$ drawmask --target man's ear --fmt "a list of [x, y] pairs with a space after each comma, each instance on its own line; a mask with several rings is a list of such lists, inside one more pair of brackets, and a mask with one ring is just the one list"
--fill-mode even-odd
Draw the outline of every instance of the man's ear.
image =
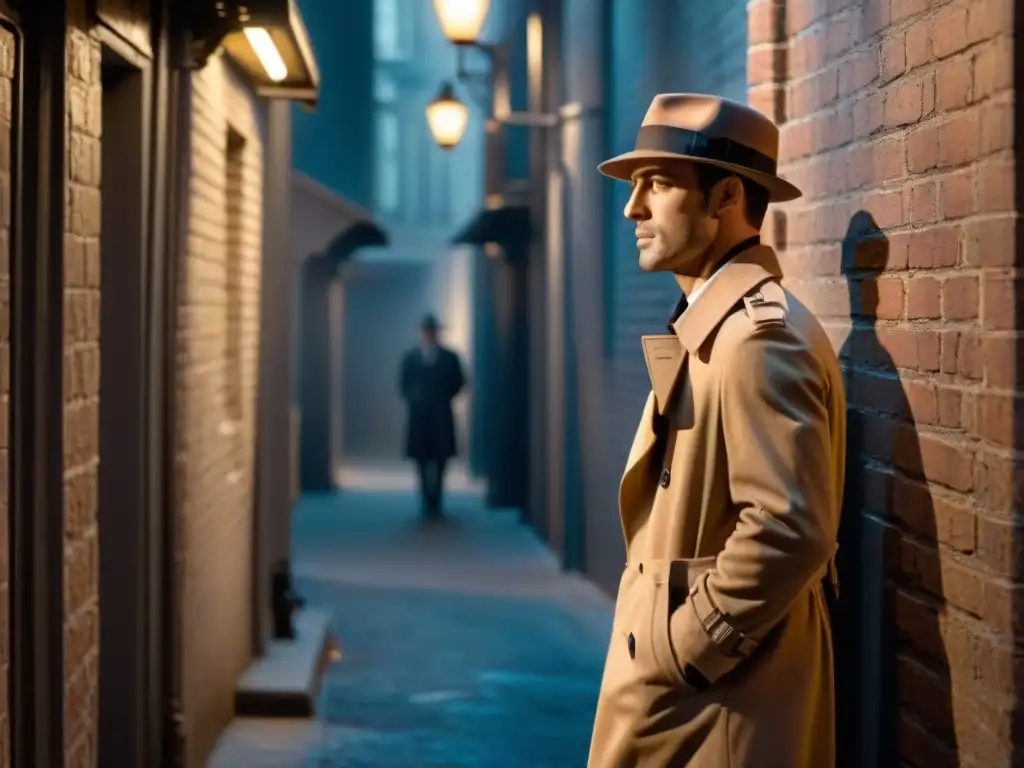
[[719, 217], [727, 211], [735, 207], [742, 209], [744, 202], [744, 191], [743, 184], [737, 176], [728, 176], [719, 183], [713, 192], [712, 197], [714, 216]]

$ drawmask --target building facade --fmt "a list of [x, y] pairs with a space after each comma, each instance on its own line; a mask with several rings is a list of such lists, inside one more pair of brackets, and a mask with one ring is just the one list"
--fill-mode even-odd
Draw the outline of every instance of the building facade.
[[789, 287], [826, 325], [845, 370], [850, 421], [849, 478], [840, 548], [845, 608], [836, 619], [837, 642], [850, 660], [840, 679], [842, 750], [851, 765], [1017, 765], [1022, 758], [1019, 658], [1021, 559], [1021, 311], [1016, 70], [1020, 57], [1014, 3], [1004, 0], [913, 2], [762, 0], [707, 3], [654, 0], [558, 0], [528, 4], [556, 39], [554, 53], [546, 50], [545, 73], [556, 84], [542, 108], [563, 114], [545, 140], [555, 145], [543, 167], [531, 171], [532, 186], [548, 190], [542, 243], [546, 336], [530, 350], [530, 366], [544, 372], [547, 432], [534, 431], [530, 451], [544, 469], [531, 473], [532, 520], [567, 564], [614, 592], [624, 558], [616, 502], [618, 481], [649, 386], [638, 337], [661, 329], [677, 298], [672, 278], [640, 273], [630, 224], [621, 216], [627, 190], [596, 173], [599, 160], [630, 148], [651, 96], [664, 91], [706, 91], [750, 102], [781, 126], [781, 171], [805, 191], [801, 200], [771, 209], [764, 236], [779, 252]]
[[[250, 57], [220, 48], [233, 33], [236, 52], [243, 32], [217, 21], [217, 5], [103, 0], [37, 0], [0, 4], [0, 147], [3, 313], [0, 361], [5, 455], [1, 528], [7, 548], [0, 579], [4, 610], [0, 646], [7, 681], [0, 699], [0, 765], [203, 765], [221, 729], [233, 716], [236, 683], [266, 641], [269, 608], [265, 484], [290, 489], [288, 450], [257, 491], [255, 468], [263, 416], [261, 342], [268, 326], [261, 322], [266, 244], [287, 236], [287, 219], [276, 219], [264, 191], [290, 182], [271, 150], [282, 98], [315, 98], [315, 61], [307, 47], [287, 62], [301, 62], [310, 84], [284, 79], [289, 90], [271, 91]], [[304, 30], [271, 27], [277, 42], [302, 39]]]

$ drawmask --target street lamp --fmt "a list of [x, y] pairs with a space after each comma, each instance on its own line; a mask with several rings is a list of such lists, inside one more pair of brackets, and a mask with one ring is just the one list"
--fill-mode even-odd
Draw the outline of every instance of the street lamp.
[[[560, 123], [560, 115], [529, 112], [512, 112], [510, 105], [509, 80], [507, 53], [503, 45], [484, 42], [478, 39], [490, 8], [490, 0], [434, 0], [434, 7], [442, 30], [448, 40], [458, 48], [458, 60], [457, 79], [469, 85], [474, 85], [488, 92], [484, 100], [489, 122], [505, 125], [516, 125], [537, 128], [554, 128]], [[532, 14], [528, 20], [528, 57], [534, 81], [539, 77], [541, 38], [541, 24], [539, 16]], [[464, 52], [469, 49], [479, 50], [489, 61], [487, 72], [469, 72], [464, 66]], [[454, 142], [444, 143], [436, 130], [428, 107], [428, 117], [435, 140], [446, 149], [451, 149], [461, 138], [465, 125]], [[460, 104], [450, 89], [447, 93], [450, 97], [446, 104], [453, 102]], [[445, 133], [445, 139], [452, 135]], [[446, 94], [443, 86], [441, 94]]]
[[453, 148], [461, 141], [467, 126], [469, 116], [468, 107], [456, 97], [452, 85], [448, 82], [444, 82], [436, 98], [426, 107], [427, 120], [431, 132], [438, 145], [447, 151]]
[[482, 29], [490, 8], [490, 0], [434, 0], [434, 7], [444, 34], [449, 41], [456, 44], [470, 44], [475, 43]]

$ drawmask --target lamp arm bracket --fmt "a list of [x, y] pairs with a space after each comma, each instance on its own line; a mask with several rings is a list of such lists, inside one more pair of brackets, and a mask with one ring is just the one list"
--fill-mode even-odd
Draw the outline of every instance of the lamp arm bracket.
[[185, 43], [182, 47], [180, 65], [185, 69], [198, 70], [203, 68], [212, 54], [216, 51], [227, 35], [240, 27], [238, 5], [237, 0], [216, 4], [199, 0], [183, 4], [179, 21], [184, 28]]
[[537, 128], [556, 128], [568, 122], [599, 114], [603, 110], [598, 106], [586, 106], [579, 103], [570, 103], [561, 106], [555, 113], [541, 113], [514, 111], [502, 116], [496, 117], [497, 121], [503, 124], [513, 126], [523, 126]]

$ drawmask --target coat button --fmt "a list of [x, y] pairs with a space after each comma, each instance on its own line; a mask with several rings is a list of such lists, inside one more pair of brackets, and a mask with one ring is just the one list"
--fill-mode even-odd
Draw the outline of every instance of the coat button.
[[634, 634], [630, 633], [627, 639], [627, 645], [629, 654], [631, 659], [635, 659], [635, 639]]
[[660, 484], [662, 488], [667, 488], [670, 483], [670, 472], [668, 469], [664, 469], [660, 477]]

